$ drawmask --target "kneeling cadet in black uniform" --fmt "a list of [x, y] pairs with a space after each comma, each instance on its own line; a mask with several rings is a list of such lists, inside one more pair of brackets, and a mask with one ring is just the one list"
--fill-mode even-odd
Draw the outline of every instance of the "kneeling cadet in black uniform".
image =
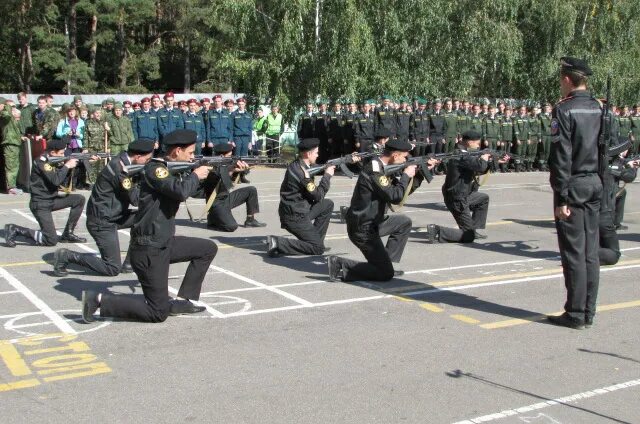
[[[82, 291], [83, 316], [84, 322], [92, 322], [99, 307], [101, 317], [114, 317], [146, 322], [163, 322], [167, 316], [200, 312], [206, 309], [189, 302], [199, 299], [202, 283], [209, 266], [217, 252], [217, 246], [211, 240], [175, 235], [175, 216], [181, 203], [189, 197], [201, 194], [201, 181], [207, 177], [209, 170], [206, 166], [197, 167], [187, 175], [171, 175], [165, 161], [193, 161], [197, 134], [189, 130], [175, 130], [162, 140], [168, 150], [165, 158], [154, 158], [145, 167], [140, 185], [139, 206], [131, 232], [130, 253], [131, 264], [141, 284], [144, 296], [101, 294], [90, 291]], [[177, 296], [183, 300], [171, 301], [168, 292], [168, 282], [169, 264], [179, 262], [190, 262]]]
[[[401, 204], [407, 190], [412, 191], [419, 187], [423, 179], [432, 180], [431, 172], [424, 176], [421, 172], [416, 173], [416, 166], [407, 166], [399, 178], [384, 175], [384, 166], [404, 163], [413, 147], [408, 141], [393, 140], [386, 143], [381, 156], [366, 162], [356, 184], [350, 206], [346, 214], [347, 229], [350, 240], [361, 250], [368, 262], [359, 262], [331, 255], [328, 260], [329, 280], [334, 281], [340, 279], [344, 281], [366, 280], [379, 281], [389, 281], [395, 276], [403, 273], [394, 271], [392, 262], [399, 262], [408, 239], [412, 224], [411, 219], [403, 214], [385, 216], [388, 204]], [[430, 158], [427, 163], [430, 171], [439, 161]], [[382, 243], [381, 237], [389, 236], [386, 246]]]
[[[62, 196], [58, 195], [59, 186], [63, 183], [70, 170], [76, 167], [79, 162], [75, 159], [71, 159], [55, 164], [49, 162], [47, 157], [63, 157], [68, 141], [68, 137], [60, 139], [52, 139], [47, 144], [48, 155], [44, 155], [34, 160], [30, 180], [31, 197], [29, 206], [32, 213], [40, 225], [40, 230], [34, 230], [12, 224], [6, 224], [4, 228], [6, 247], [16, 247], [15, 239], [19, 235], [32, 240], [39, 246], [56, 246], [58, 242], [83, 243], [87, 240], [74, 234], [74, 230], [82, 213], [86, 198], [79, 194], [69, 194]], [[59, 209], [71, 208], [66, 226], [61, 236], [57, 235], [51, 211], [61, 210]]]
[[121, 260], [118, 230], [132, 227], [136, 211], [129, 209], [129, 205], [138, 206], [139, 188], [138, 182], [128, 175], [125, 167], [131, 165], [144, 165], [152, 158], [155, 141], [150, 139], [140, 139], [129, 144], [128, 151], [123, 153], [112, 159], [108, 165], [103, 168], [97, 178], [87, 205], [86, 213], [87, 217], [86, 225], [89, 232], [96, 242], [100, 253], [99, 257], [91, 253], [80, 253], [71, 251], [67, 249], [59, 249], [55, 252], [54, 275], [61, 277], [68, 275], [67, 266], [70, 263], [85, 267], [101, 275], [110, 276], [115, 276], [122, 272], [132, 272], [128, 254], [123, 265]]
[[[205, 184], [205, 192], [209, 209], [207, 215], [207, 227], [214, 230], [226, 232], [233, 232], [238, 228], [238, 224], [232, 214], [231, 210], [245, 203], [247, 216], [244, 223], [244, 227], [266, 227], [265, 223], [259, 222], [254, 215], [259, 212], [259, 207], [257, 189], [252, 186], [244, 187], [229, 191], [231, 187], [227, 188], [219, 172], [229, 172], [230, 182], [237, 179], [241, 182], [248, 182], [245, 177], [249, 170], [249, 164], [238, 160], [234, 169], [223, 167], [217, 168], [209, 174]], [[227, 158], [232, 155], [233, 146], [229, 143], [219, 143], [214, 146], [214, 153]]]
[[[427, 241], [433, 243], [471, 243], [477, 238], [487, 238], [476, 230], [485, 228], [489, 204], [489, 196], [485, 193], [478, 193], [478, 187], [477, 176], [488, 172], [491, 155], [473, 156], [464, 154], [479, 149], [481, 141], [481, 134], [470, 129], [462, 135], [462, 140], [458, 145], [460, 156], [452, 158], [448, 162], [447, 175], [442, 190], [446, 207], [452, 214], [459, 228], [449, 228], [432, 224], [427, 226]], [[499, 164], [507, 164], [510, 158], [506, 156], [498, 161]]]

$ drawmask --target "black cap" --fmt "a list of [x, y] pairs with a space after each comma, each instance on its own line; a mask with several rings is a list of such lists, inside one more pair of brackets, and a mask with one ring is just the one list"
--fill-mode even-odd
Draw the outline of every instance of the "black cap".
[[62, 138], [54, 138], [48, 141], [47, 144], [47, 150], [61, 150], [66, 148], [68, 143], [69, 138], [70, 137], [66, 136]]
[[151, 139], [145, 138], [141, 138], [135, 140], [128, 145], [128, 152], [133, 153], [143, 154], [147, 154], [153, 151], [155, 146], [155, 141]]
[[375, 136], [376, 139], [383, 138], [387, 138], [391, 137], [391, 133], [389, 129], [385, 128], [380, 128], [376, 131]]
[[319, 146], [320, 142], [321, 141], [317, 138], [306, 138], [301, 140], [298, 144], [298, 148], [299, 152], [302, 152], [309, 151]]
[[587, 63], [586, 60], [570, 57], [562, 57], [560, 60], [561, 69], [568, 71], [586, 76], [592, 75], [592, 72]]
[[472, 130], [468, 130], [463, 133], [462, 136], [463, 141], [474, 140], [479, 140], [483, 137], [482, 136], [479, 132]]
[[407, 141], [396, 139], [388, 141], [384, 146], [385, 150], [408, 152], [412, 150], [412, 145]]
[[234, 149], [233, 148], [232, 144], [228, 143], [218, 143], [214, 145], [213, 149], [215, 153], [220, 154], [224, 154], [232, 151]]
[[182, 129], [178, 129], [168, 134], [162, 141], [164, 145], [171, 146], [183, 146], [188, 145], [195, 144], [197, 140], [197, 134], [195, 131]]

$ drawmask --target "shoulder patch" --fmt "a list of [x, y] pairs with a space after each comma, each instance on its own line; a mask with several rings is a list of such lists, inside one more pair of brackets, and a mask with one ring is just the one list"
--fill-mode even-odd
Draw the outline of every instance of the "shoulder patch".
[[557, 135], [559, 131], [559, 125], [557, 120], [556, 119], [552, 119], [550, 127], [551, 129], [551, 135]]
[[169, 173], [167, 169], [163, 167], [159, 167], [155, 169], [155, 176], [160, 179], [164, 179], [164, 178], [168, 177]]
[[130, 190], [132, 186], [132, 182], [130, 178], [128, 177], [122, 180], [122, 187], [126, 190]]
[[383, 187], [385, 187], [389, 186], [390, 182], [388, 177], [384, 175], [380, 175], [378, 179], [379, 184]]
[[53, 169], [54, 169], [52, 165], [48, 163], [45, 163], [44, 166], [44, 170], [48, 172], [53, 171]]
[[312, 192], [316, 190], [316, 186], [314, 182], [312, 181], [311, 181], [307, 183], [306, 186], [307, 191]]

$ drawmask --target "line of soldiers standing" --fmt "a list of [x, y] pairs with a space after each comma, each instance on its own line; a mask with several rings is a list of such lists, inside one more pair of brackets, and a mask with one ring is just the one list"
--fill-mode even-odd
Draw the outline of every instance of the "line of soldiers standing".
[[[542, 109], [539, 103], [520, 102], [516, 108], [511, 102], [498, 102], [497, 106], [486, 99], [476, 103], [451, 99], [427, 101], [423, 98], [415, 98], [411, 104], [408, 98], [402, 97], [396, 102], [389, 96], [383, 95], [379, 104], [373, 98], [362, 101], [337, 99], [332, 104], [328, 99], [308, 100], [304, 112], [298, 119], [297, 131], [300, 139], [315, 137], [320, 140], [318, 163], [356, 151], [361, 152], [370, 151], [377, 135], [383, 133], [393, 139], [408, 141], [414, 145], [414, 155], [434, 153], [452, 152], [464, 132], [471, 130], [481, 134], [483, 147], [514, 154], [510, 164], [500, 164], [500, 172], [541, 170], [547, 172], [552, 132], [551, 103], [545, 102]], [[619, 110], [620, 135], [634, 140], [633, 154], [637, 152], [640, 145], [640, 105], [635, 105], [633, 116], [626, 106]]]

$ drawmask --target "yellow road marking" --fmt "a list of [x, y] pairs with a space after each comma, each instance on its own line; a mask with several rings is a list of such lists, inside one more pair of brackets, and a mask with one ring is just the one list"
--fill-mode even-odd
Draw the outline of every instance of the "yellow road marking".
[[46, 262], [42, 261], [32, 261], [30, 262], [24, 262], [4, 263], [0, 263], [0, 267], [6, 268], [7, 267], [12, 267], [25, 266], [41, 264], [46, 264]]
[[445, 310], [444, 309], [440, 307], [430, 303], [424, 303], [420, 304], [420, 307], [431, 312], [438, 313], [442, 312]]
[[413, 302], [413, 299], [408, 298], [404, 297], [397, 296], [393, 296], [395, 299], [406, 302]]
[[474, 318], [465, 315], [459, 314], [451, 314], [450, 317], [463, 322], [470, 324], [478, 324], [480, 321]]
[[[549, 315], [561, 315], [563, 311], [547, 314], [540, 314], [520, 319], [512, 319], [483, 324], [479, 326], [485, 329], [493, 329], [502, 328], [535, 322], [543, 321]], [[606, 305], [599, 305], [596, 311], [600, 312], [631, 308], [640, 306], [640, 299], [635, 301], [631, 301]]]
[[17, 350], [12, 344], [5, 342], [0, 342], [0, 357], [4, 362], [7, 368], [8, 368], [12, 375], [18, 377], [28, 375], [32, 373], [20, 354]]

